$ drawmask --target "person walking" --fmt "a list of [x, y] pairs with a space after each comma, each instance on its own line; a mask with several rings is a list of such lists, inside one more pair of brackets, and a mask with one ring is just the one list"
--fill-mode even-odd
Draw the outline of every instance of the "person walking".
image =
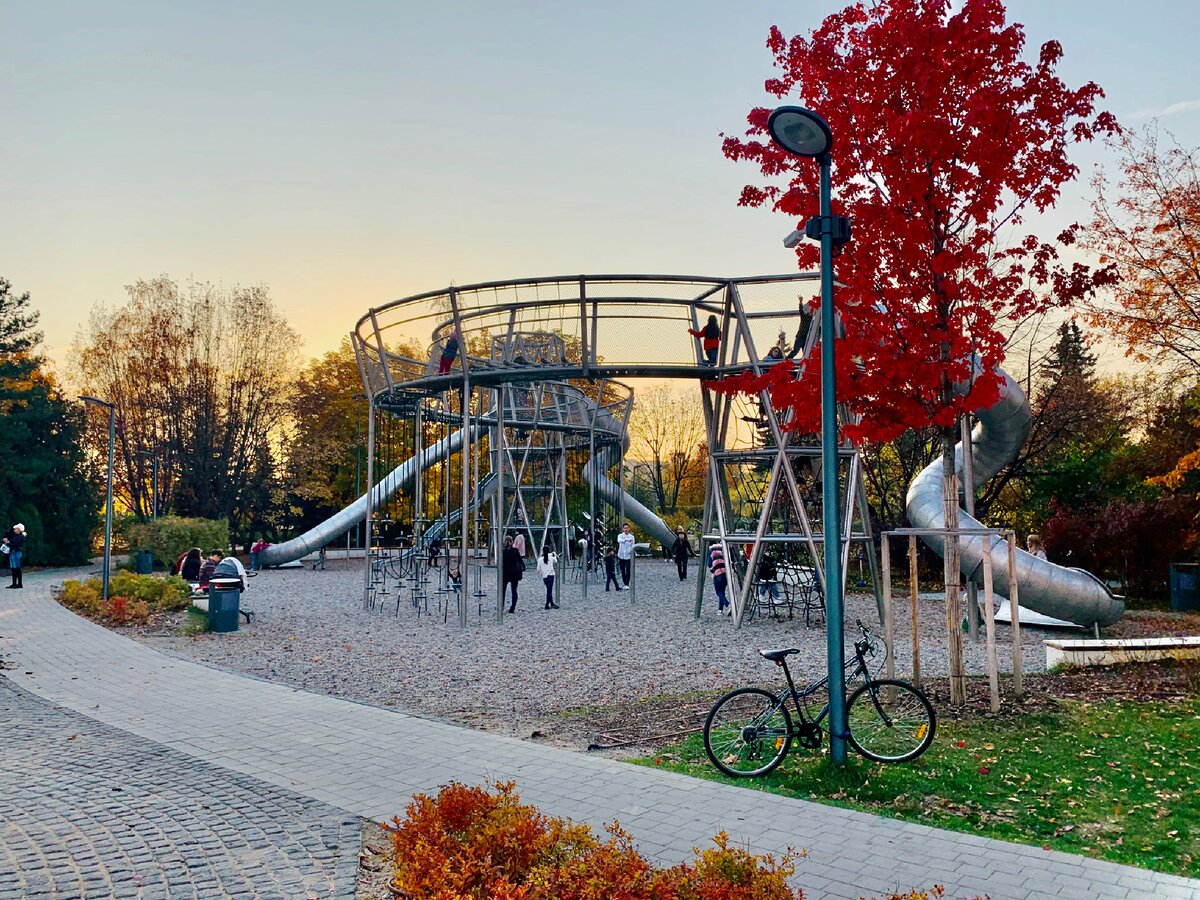
[[726, 592], [728, 581], [724, 551], [722, 545], [718, 543], [709, 548], [709, 566], [713, 581], [713, 587], [717, 597], [719, 606], [718, 615], [728, 615], [732, 613], [732, 608], [728, 600]]
[[620, 569], [623, 585], [617, 590], [629, 590], [631, 575], [631, 569], [635, 540], [628, 522], [622, 526], [622, 531], [617, 538], [617, 561]]
[[621, 589], [616, 577], [616, 561], [615, 550], [611, 547], [609, 547], [604, 558], [604, 564], [606, 575], [605, 592], [609, 592], [611, 583], [613, 589], [617, 590]]
[[546, 594], [545, 609], [558, 609], [559, 607], [554, 601], [555, 568], [558, 560], [557, 554], [549, 549], [548, 545], [543, 547], [543, 552], [537, 563], [537, 573], [541, 576], [546, 588]]
[[502, 553], [501, 570], [502, 576], [501, 599], [511, 584], [511, 604], [508, 610], [509, 613], [515, 613], [518, 599], [518, 584], [523, 577], [524, 561], [514, 546], [514, 542], [512, 536], [506, 536]]
[[710, 315], [706, 324], [702, 329], [697, 330], [688, 328], [688, 332], [693, 336], [701, 339], [707, 367], [716, 367], [720, 340], [720, 329], [716, 315]]
[[26, 539], [25, 527], [20, 522], [13, 526], [11, 534], [8, 539], [10, 568], [12, 581], [8, 588], [15, 589], [23, 589], [22, 570], [22, 564]]
[[687, 565], [688, 557], [695, 555], [682, 527], [677, 527], [676, 538], [672, 547], [672, 555], [676, 563], [680, 582], [687, 579]]

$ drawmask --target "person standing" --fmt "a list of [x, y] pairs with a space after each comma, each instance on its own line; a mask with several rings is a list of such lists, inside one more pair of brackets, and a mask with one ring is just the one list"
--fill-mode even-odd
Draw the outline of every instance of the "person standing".
[[504, 543], [501, 564], [502, 583], [501, 588], [501, 599], [511, 584], [511, 604], [508, 610], [509, 613], [515, 613], [518, 596], [518, 583], [523, 578], [524, 561], [514, 546], [514, 542], [512, 536], [506, 536]]
[[8, 587], [14, 589], [23, 589], [22, 570], [22, 564], [26, 539], [24, 524], [18, 523], [13, 526], [8, 542], [12, 582]]
[[439, 367], [438, 374], [443, 375], [450, 374], [453, 363], [458, 354], [459, 348], [459, 344], [456, 336], [452, 335], [445, 342], [439, 361]]
[[522, 561], [522, 567], [524, 567], [524, 561], [526, 554], [526, 542], [524, 533], [518, 530], [513, 539], [513, 547], [519, 555]]
[[557, 554], [550, 550], [548, 546], [544, 546], [542, 555], [537, 562], [537, 572], [542, 579], [546, 588], [546, 596], [545, 609], [559, 609], [558, 605], [553, 601], [554, 595], [555, 569], [558, 559]]
[[604, 564], [606, 575], [605, 592], [609, 592], [611, 583], [613, 589], [617, 590], [621, 589], [616, 577], [616, 558], [614, 549], [609, 547], [604, 558]]
[[634, 538], [629, 524], [625, 523], [622, 527], [622, 531], [617, 538], [617, 561], [620, 569], [623, 585], [617, 590], [629, 590], [632, 560], [634, 551]]
[[672, 549], [672, 555], [676, 563], [680, 582], [687, 579], [687, 565], [688, 557], [694, 554], [683, 527], [677, 527], [676, 536]]
[[777, 580], [777, 565], [771, 553], [767, 551], [762, 554], [758, 570], [758, 596], [760, 604], [769, 596], [772, 607], [779, 602], [780, 598], [779, 584]]
[[697, 330], [688, 328], [688, 332], [693, 336], [701, 339], [707, 367], [716, 367], [720, 340], [720, 328], [715, 315], [710, 315], [706, 324], [702, 329]]
[[731, 614], [731, 608], [726, 592], [728, 582], [724, 551], [722, 545], [718, 543], [709, 548], [709, 566], [713, 581], [713, 587], [717, 597], [719, 606], [718, 613], [722, 615]]

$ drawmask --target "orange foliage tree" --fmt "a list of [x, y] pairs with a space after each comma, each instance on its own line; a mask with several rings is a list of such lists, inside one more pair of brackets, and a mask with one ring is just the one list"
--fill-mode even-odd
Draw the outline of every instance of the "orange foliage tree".
[[1106, 302], [1090, 304], [1091, 319], [1124, 341], [1130, 357], [1160, 362], [1189, 375], [1200, 376], [1200, 168], [1196, 159], [1200, 150], [1189, 151], [1176, 144], [1162, 148], [1157, 131], [1151, 128], [1140, 134], [1124, 132], [1111, 142], [1120, 153], [1121, 175], [1115, 188], [1102, 172], [1092, 181], [1097, 193], [1093, 206], [1093, 219], [1085, 234], [1085, 245], [1101, 254], [1101, 261], [1113, 265], [1120, 277]]
[[[1115, 189], [1101, 172], [1093, 181], [1097, 194], [1085, 242], [1119, 273], [1119, 281], [1105, 303], [1093, 303], [1090, 308], [1092, 321], [1125, 341], [1127, 355], [1164, 364], [1180, 376], [1200, 377], [1200, 166], [1197, 161], [1198, 150], [1188, 150], [1176, 144], [1161, 148], [1157, 129], [1151, 128], [1140, 134], [1122, 133], [1112, 142], [1121, 155], [1121, 175]], [[1150, 480], [1173, 490], [1183, 487], [1190, 473], [1200, 469], [1200, 448], [1183, 456], [1171, 472]]]

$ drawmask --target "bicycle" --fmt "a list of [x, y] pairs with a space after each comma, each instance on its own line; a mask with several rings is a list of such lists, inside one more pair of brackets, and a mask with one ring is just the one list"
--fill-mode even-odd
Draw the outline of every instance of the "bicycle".
[[[787, 685], [774, 692], [756, 687], [737, 688], [720, 698], [709, 712], [703, 730], [704, 747], [709, 758], [719, 771], [731, 777], [765, 776], [781, 764], [794, 742], [812, 751], [822, 746], [822, 723], [830, 713], [827, 701], [814, 716], [805, 711], [805, 702], [827, 686], [827, 676], [801, 690], [796, 687], [785, 658], [801, 651], [790, 648], [759, 653], [783, 669]], [[873, 678], [866, 659], [875, 655], [879, 648], [865, 624], [856, 622], [863, 635], [854, 644], [854, 658], [846, 662], [847, 681], [861, 677], [865, 680], [847, 697], [845, 738], [861, 756], [876, 762], [895, 763], [915, 760], [931, 746], [936, 730], [936, 714], [924, 692], [903, 680]], [[790, 698], [799, 722], [794, 723], [786, 701]]]

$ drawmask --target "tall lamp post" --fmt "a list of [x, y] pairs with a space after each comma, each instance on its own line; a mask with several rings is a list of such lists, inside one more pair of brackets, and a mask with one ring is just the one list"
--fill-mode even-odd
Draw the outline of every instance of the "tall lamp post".
[[80, 400], [85, 403], [107, 409], [109, 420], [108, 455], [104, 553], [102, 571], [102, 596], [106, 602], [109, 596], [112, 524], [113, 512], [113, 480], [115, 433], [115, 407], [112, 403], [90, 396], [81, 396]]
[[152, 461], [152, 520], [156, 520], [159, 506], [158, 501], [159, 467], [159, 459], [157, 451], [139, 450], [139, 456], [150, 458]]
[[833, 259], [835, 248], [849, 239], [849, 219], [832, 216], [830, 183], [832, 135], [830, 127], [820, 116], [803, 107], [785, 106], [776, 109], [769, 115], [767, 128], [774, 143], [788, 153], [816, 160], [820, 169], [819, 214], [805, 224], [805, 236], [820, 241], [821, 296], [821, 395], [824, 562], [827, 608], [827, 646], [831, 760], [837, 766], [846, 760], [846, 718], [843, 620], [844, 616], [841, 562], [841, 525], [839, 515], [838, 442], [835, 354], [836, 339], [835, 328]]

